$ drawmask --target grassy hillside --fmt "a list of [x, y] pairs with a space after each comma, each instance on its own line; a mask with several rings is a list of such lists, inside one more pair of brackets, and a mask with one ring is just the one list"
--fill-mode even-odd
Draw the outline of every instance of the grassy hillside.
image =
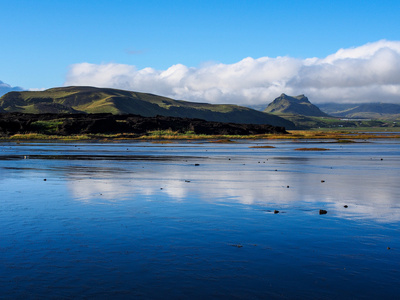
[[40, 113], [101, 113], [124, 114], [136, 114], [144, 116], [154, 116], [158, 115], [179, 117], [198, 118], [212, 121], [253, 124], [268, 124], [276, 126], [283, 126], [289, 129], [294, 128], [293, 123], [278, 116], [265, 113], [248, 108], [235, 105], [213, 105], [205, 103], [198, 103], [172, 99], [151, 94], [105, 88], [83, 87], [63, 87], [61, 88], [54, 88], [42, 91], [11, 92], [0, 98], [0, 109], [9, 112]]

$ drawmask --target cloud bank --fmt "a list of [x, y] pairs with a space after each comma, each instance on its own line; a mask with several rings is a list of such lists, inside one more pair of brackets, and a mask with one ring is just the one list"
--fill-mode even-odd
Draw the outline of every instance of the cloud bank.
[[0, 97], [5, 94], [12, 91], [21, 91], [24, 90], [20, 87], [13, 87], [8, 84], [4, 83], [5, 82], [0, 81]]
[[282, 93], [290, 95], [306, 94], [313, 103], [334, 102], [385, 102], [400, 103], [400, 41], [392, 41], [383, 40], [358, 47], [339, 50], [335, 53], [324, 58], [314, 58], [300, 59], [288, 57], [262, 57], [256, 59], [249, 57], [233, 64], [208, 64], [198, 67], [190, 67], [180, 64], [174, 65], [165, 70], [158, 70], [151, 68], [137, 69], [135, 66], [115, 63], [101, 64], [78, 63], [71, 66], [66, 77], [65, 85], [87, 85], [101, 87], [107, 87], [153, 93], [173, 98], [199, 102], [222, 103], [233, 103], [246, 105], [267, 104]]

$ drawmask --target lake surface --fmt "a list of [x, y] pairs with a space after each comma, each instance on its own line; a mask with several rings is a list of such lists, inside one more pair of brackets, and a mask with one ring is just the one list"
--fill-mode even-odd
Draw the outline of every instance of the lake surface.
[[[330, 141], [263, 141], [240, 141], [224, 144], [201, 141], [161, 144], [147, 142], [81, 143], [1, 142], [0, 150], [0, 298], [9, 299], [43, 298], [60, 299], [168, 299], [379, 299], [399, 299], [400, 293], [400, 140], [375, 140], [353, 143], [334, 143]], [[326, 151], [296, 151], [296, 148], [330, 148]], [[255, 146], [272, 146], [276, 148], [251, 148]], [[320, 215], [321, 208], [328, 213]]]

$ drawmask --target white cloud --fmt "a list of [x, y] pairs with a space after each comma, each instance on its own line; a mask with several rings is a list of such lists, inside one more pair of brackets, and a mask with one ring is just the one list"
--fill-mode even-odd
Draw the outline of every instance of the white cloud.
[[0, 82], [0, 97], [5, 94], [12, 91], [21, 91], [24, 90], [20, 87], [12, 87], [12, 86], [1, 81]]
[[249, 57], [233, 64], [224, 64], [220, 63], [206, 64], [197, 68], [176, 64], [165, 70], [158, 70], [151, 68], [146, 68], [139, 70], [134, 66], [112, 63], [99, 65], [86, 63], [75, 64], [71, 66], [66, 78], [65, 85], [87, 85], [101, 87], [108, 87], [153, 93], [177, 99], [215, 103], [260, 104], [267, 104], [282, 93], [291, 95], [306, 94], [313, 103], [317, 103], [333, 101], [340, 102], [400, 102], [400, 41], [390, 41], [382, 40], [374, 43], [369, 43], [359, 47], [339, 50], [335, 53], [324, 58], [309, 58], [302, 60], [289, 57], [263, 57], [256, 59]]

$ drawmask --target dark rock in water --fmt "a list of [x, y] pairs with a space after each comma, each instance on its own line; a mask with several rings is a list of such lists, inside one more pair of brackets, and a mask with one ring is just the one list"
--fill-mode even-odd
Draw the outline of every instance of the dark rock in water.
[[348, 205], [344, 205], [344, 208], [348, 208]]
[[320, 215], [327, 214], [327, 211], [322, 209], [320, 209], [319, 212]]
[[200, 164], [195, 164], [195, 166], [200, 166]]

